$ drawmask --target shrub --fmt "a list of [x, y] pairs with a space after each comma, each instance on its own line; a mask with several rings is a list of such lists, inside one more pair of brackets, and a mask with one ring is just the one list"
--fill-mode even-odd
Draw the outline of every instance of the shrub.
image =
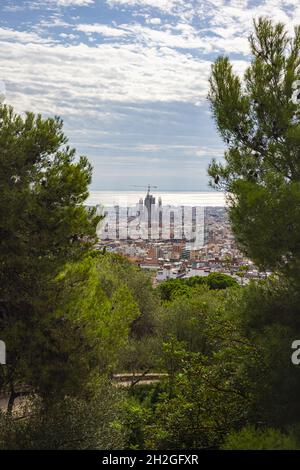
[[225, 440], [222, 449], [229, 450], [294, 450], [298, 449], [296, 440], [294, 436], [282, 433], [280, 430], [272, 428], [261, 429], [257, 429], [253, 426], [247, 426], [239, 431], [230, 433]]

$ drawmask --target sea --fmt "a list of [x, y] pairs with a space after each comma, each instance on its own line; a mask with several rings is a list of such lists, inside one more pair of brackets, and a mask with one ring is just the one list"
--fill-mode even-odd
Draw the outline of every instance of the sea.
[[[219, 207], [224, 207], [226, 204], [224, 192], [208, 191], [161, 191], [157, 190], [150, 193], [156, 198], [156, 204], [159, 197], [162, 199], [162, 205], [181, 206]], [[91, 191], [86, 203], [89, 206], [99, 206], [106, 207], [118, 205], [121, 207], [128, 207], [135, 206], [141, 198], [144, 199], [146, 195], [146, 190], [135, 191]]]

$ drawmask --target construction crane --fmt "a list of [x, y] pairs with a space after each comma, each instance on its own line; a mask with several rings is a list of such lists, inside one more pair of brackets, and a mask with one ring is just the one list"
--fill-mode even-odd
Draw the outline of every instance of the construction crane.
[[138, 188], [142, 188], [147, 189], [148, 194], [150, 194], [151, 188], [154, 189], [158, 189], [158, 186], [147, 184], [149, 185], [141, 185], [143, 186], [135, 185], [130, 185], [133, 187]]

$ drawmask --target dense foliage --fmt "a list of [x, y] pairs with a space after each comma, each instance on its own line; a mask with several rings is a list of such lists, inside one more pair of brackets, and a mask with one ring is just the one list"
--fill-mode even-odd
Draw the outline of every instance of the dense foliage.
[[[8, 397], [8, 404], [0, 414], [0, 449], [113, 449], [118, 448], [151, 449], [293, 449], [300, 448], [300, 369], [291, 363], [291, 343], [300, 333], [299, 244], [299, 109], [291, 102], [292, 82], [299, 77], [300, 28], [296, 28], [294, 40], [288, 38], [282, 25], [273, 25], [269, 20], [261, 19], [255, 24], [255, 34], [250, 40], [253, 60], [244, 77], [244, 84], [234, 75], [228, 58], [219, 58], [212, 68], [210, 99], [217, 125], [228, 146], [225, 167], [213, 162], [209, 170], [216, 183], [230, 191], [230, 217], [239, 245], [261, 267], [273, 268], [273, 275], [262, 281], [253, 281], [241, 288], [232, 276], [216, 273], [208, 276], [169, 280], [154, 288], [150, 276], [121, 256], [94, 250], [96, 216], [83, 205], [91, 178], [91, 168], [85, 156], [76, 159], [75, 151], [68, 147], [60, 119], [46, 119], [28, 113], [23, 119], [6, 106], [0, 108], [0, 181], [1, 185], [0, 218], [0, 333], [7, 346], [7, 365], [0, 365], [0, 392]], [[118, 382], [116, 374], [125, 372], [129, 377], [128, 382]], [[156, 373], [155, 377], [145, 382], [148, 372]]]
[[75, 449], [115, 449], [122, 448], [126, 441], [126, 435], [123, 397], [119, 390], [108, 384], [103, 383], [98, 385], [97, 393], [92, 399], [72, 398], [67, 396], [52, 403], [45, 403], [35, 398], [30, 401], [30, 406], [22, 408], [23, 419], [13, 419], [8, 415], [0, 414], [0, 449], [11, 449], [15, 450], [34, 449], [66, 450]]
[[[157, 337], [161, 340], [160, 369], [168, 372], [168, 379], [161, 382], [160, 389], [150, 407], [147, 397], [136, 395], [139, 404], [140, 428], [134, 434], [133, 445], [138, 445], [134, 438], [143, 436], [143, 446], [166, 448], [196, 447], [201, 448], [290, 449], [299, 448], [299, 431], [300, 413], [299, 400], [300, 384], [299, 369], [291, 363], [291, 343], [300, 334], [299, 311], [299, 177], [299, 105], [292, 101], [293, 84], [299, 77], [300, 28], [296, 28], [294, 38], [289, 38], [282, 24], [272, 24], [268, 19], [259, 19], [254, 25], [255, 30], [250, 39], [253, 60], [245, 73], [243, 82], [235, 75], [228, 58], [220, 57], [212, 67], [209, 97], [217, 126], [228, 148], [225, 154], [225, 165], [213, 162], [209, 170], [214, 186], [227, 189], [231, 224], [240, 247], [261, 268], [274, 270], [274, 275], [264, 282], [251, 282], [248, 286], [238, 289], [227, 278], [209, 285], [208, 278], [170, 280], [160, 284], [159, 289], [163, 303], [157, 328]], [[153, 389], [149, 387], [149, 397], [153, 397]], [[212, 290], [226, 287], [224, 291]]]
[[158, 287], [159, 292], [162, 299], [168, 301], [183, 293], [192, 293], [191, 287], [192, 288], [198, 285], [207, 285], [211, 289], [219, 290], [234, 286], [238, 286], [238, 282], [232, 277], [226, 274], [215, 272], [217, 273], [211, 273], [207, 276], [194, 276], [187, 278], [182, 278], [170, 279], [161, 283]]
[[300, 254], [299, 248], [300, 220], [299, 206], [300, 188], [300, 115], [299, 104], [292, 98], [294, 90], [293, 86], [300, 77], [300, 27], [296, 27], [293, 38], [289, 36], [284, 25], [280, 23], [274, 25], [269, 19], [261, 18], [254, 22], [254, 33], [250, 38], [252, 57], [251, 65], [247, 69], [242, 80], [234, 73], [232, 65], [227, 57], [220, 57], [212, 67], [209, 97], [213, 114], [219, 131], [228, 148], [225, 154], [225, 165], [216, 162], [212, 163], [209, 170], [213, 186], [224, 188], [229, 192], [230, 216], [231, 224], [237, 240], [245, 252], [261, 267], [282, 270], [298, 278]]

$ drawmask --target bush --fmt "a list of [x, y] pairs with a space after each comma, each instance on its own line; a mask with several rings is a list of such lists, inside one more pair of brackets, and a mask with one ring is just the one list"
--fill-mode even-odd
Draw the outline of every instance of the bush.
[[247, 426], [237, 432], [233, 432], [229, 434], [222, 445], [222, 449], [229, 450], [296, 450], [298, 449], [296, 440], [294, 436], [282, 433], [280, 430], [272, 428], [262, 429], [257, 429], [252, 426]]
[[12, 416], [4, 413], [0, 413], [0, 450], [28, 450], [33, 449], [50, 450], [119, 449], [123, 448], [125, 443], [125, 431], [123, 421], [123, 394], [115, 387], [106, 384], [101, 386], [97, 396], [91, 399], [82, 399], [66, 397], [54, 403], [47, 404], [36, 398], [28, 405], [28, 409], [23, 418]]
[[207, 277], [197, 276], [193, 276], [189, 278], [174, 279], [170, 279], [163, 282], [158, 286], [158, 290], [161, 298], [164, 301], [170, 301], [180, 296], [192, 296], [194, 292], [193, 288], [203, 285], [210, 287], [208, 288], [214, 290], [218, 290], [225, 289], [231, 287], [238, 287], [239, 285], [237, 281], [232, 277], [226, 274], [220, 273], [210, 273]]
[[214, 290], [225, 289], [231, 287], [237, 287], [238, 283], [235, 279], [230, 276], [226, 274], [220, 273], [210, 273], [205, 279], [205, 283], [207, 284], [209, 288]]

